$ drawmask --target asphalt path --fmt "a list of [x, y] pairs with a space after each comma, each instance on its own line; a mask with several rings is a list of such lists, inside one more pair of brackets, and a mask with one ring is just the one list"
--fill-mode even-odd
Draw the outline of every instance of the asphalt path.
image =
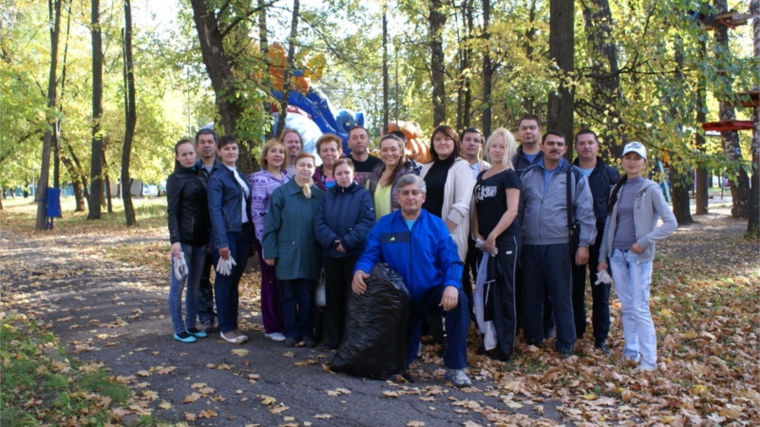
[[[13, 291], [15, 305], [47, 322], [69, 352], [85, 362], [99, 363], [135, 391], [136, 404], [124, 414], [123, 422], [135, 421], [140, 412], [149, 411], [156, 418], [199, 426], [458, 426], [495, 425], [491, 420], [510, 416], [521, 425], [551, 425], [562, 420], [554, 402], [538, 400], [544, 413], [537, 414], [530, 405], [511, 405], [489, 374], [480, 375], [476, 367], [469, 368], [474, 387], [459, 390], [443, 379], [444, 370], [440, 364], [417, 361], [410, 367], [416, 383], [369, 380], [330, 372], [327, 366], [334, 353], [301, 347], [289, 348], [265, 338], [250, 301], [241, 301], [241, 329], [251, 337], [244, 345], [229, 344], [215, 334], [191, 344], [177, 343], [172, 337], [167, 301], [169, 280], [152, 269], [105, 259], [102, 255], [103, 246], [130, 244], [128, 239], [97, 242], [86, 236], [40, 236], [31, 240], [17, 238], [5, 231], [0, 238], [0, 262], [15, 267], [3, 269], [2, 280], [5, 292]], [[151, 240], [139, 236], [135, 245]]]

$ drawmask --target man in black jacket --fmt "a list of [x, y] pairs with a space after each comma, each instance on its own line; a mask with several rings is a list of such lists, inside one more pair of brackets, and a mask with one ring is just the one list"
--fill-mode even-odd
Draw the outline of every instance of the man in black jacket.
[[[585, 290], [587, 266], [590, 271], [591, 283], [595, 282], [600, 246], [607, 216], [606, 207], [612, 187], [621, 179], [618, 170], [614, 167], [606, 165], [598, 155], [599, 149], [599, 144], [596, 133], [588, 129], [583, 129], [576, 134], [574, 145], [577, 155], [574, 165], [578, 166], [588, 179], [592, 195], [597, 233], [595, 243], [589, 248], [590, 256], [587, 265], [581, 265], [573, 265], [573, 309], [577, 338], [582, 339], [586, 327]], [[604, 353], [608, 353], [606, 342], [610, 327], [610, 318], [609, 305], [610, 285], [602, 283], [598, 285], [592, 285], [592, 322], [595, 347]]]
[[[210, 281], [210, 272], [213, 267], [213, 256], [208, 251], [199, 289], [198, 302], [198, 315], [200, 323], [200, 329], [206, 333], [217, 332], [214, 323], [216, 314], [214, 310], [213, 284]], [[217, 134], [211, 128], [202, 128], [196, 133], [195, 138], [196, 150], [201, 166], [201, 170], [207, 182], [210, 176], [217, 168], [216, 158], [218, 139]]]

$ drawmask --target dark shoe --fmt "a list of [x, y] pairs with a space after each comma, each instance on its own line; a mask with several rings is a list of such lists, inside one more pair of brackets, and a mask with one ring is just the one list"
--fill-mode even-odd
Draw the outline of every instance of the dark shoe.
[[329, 352], [333, 351], [337, 349], [337, 346], [333, 346], [328, 344], [323, 344], [321, 348], [323, 350], [321, 351]]
[[400, 375], [409, 383], [415, 383], [415, 379], [414, 378], [410, 373], [409, 371], [406, 371]]
[[204, 332], [209, 333], [216, 332], [217, 330], [214, 325], [214, 324], [213, 320], [207, 320], [202, 322], [199, 329]]
[[558, 350], [559, 355], [563, 358], [569, 358], [572, 354], [573, 353], [569, 350]]
[[602, 353], [606, 355], [610, 353], [610, 351], [606, 343], [602, 342], [595, 345], [595, 348], [599, 349]]
[[174, 334], [174, 339], [180, 342], [187, 343], [192, 343], [196, 341], [196, 339], [193, 335], [186, 331], [184, 331], [178, 334]]
[[192, 328], [187, 330], [188, 333], [197, 338], [205, 338], [209, 335], [207, 333], [203, 331], [196, 328]]
[[315, 340], [313, 339], [305, 339], [304, 342], [304, 346], [308, 348], [315, 348], [316, 344]]
[[526, 337], [525, 341], [527, 345], [537, 346], [535, 347], [537, 347], [541, 345], [541, 341], [531, 339], [527, 339]]
[[284, 342], [284, 345], [287, 347], [295, 347], [297, 343], [297, 340], [293, 338], [286, 338]]
[[504, 362], [508, 362], [510, 359], [510, 355], [505, 355], [501, 350], [495, 349], [494, 350], [488, 351], [487, 350], [486, 354], [490, 359]]

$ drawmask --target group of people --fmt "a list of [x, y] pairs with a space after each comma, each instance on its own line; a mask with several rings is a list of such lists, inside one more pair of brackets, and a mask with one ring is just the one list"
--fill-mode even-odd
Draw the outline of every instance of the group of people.
[[[587, 269], [592, 272], [592, 323], [595, 346], [606, 354], [609, 323], [610, 270], [620, 300], [625, 346], [622, 356], [640, 364], [638, 370], [656, 370], [656, 338], [648, 303], [655, 244], [675, 231], [676, 222], [657, 185], [643, 176], [647, 163], [646, 147], [635, 141], [624, 146], [622, 161], [623, 177], [599, 157], [599, 141], [593, 131], [583, 129], [573, 138], [577, 157], [573, 165], [563, 158], [569, 144], [561, 132], [550, 130], [541, 136], [541, 119], [525, 114], [518, 123], [519, 144], [508, 129], [498, 128], [486, 139], [477, 128], [468, 128], [460, 135], [448, 125], [437, 126], [432, 133], [430, 149], [433, 161], [422, 166], [406, 156], [404, 134], [389, 133], [379, 140], [379, 158], [369, 155], [370, 137], [366, 129], [357, 126], [349, 132], [350, 155], [343, 155], [341, 139], [326, 133], [316, 143], [320, 166], [313, 155], [305, 152], [299, 132], [286, 128], [278, 139], [269, 140], [262, 149], [259, 171], [244, 178], [236, 169], [238, 143], [230, 136], [219, 138], [214, 160], [198, 137], [216, 135], [206, 128], [197, 133], [196, 144], [184, 139], [175, 145], [176, 169], [166, 182], [173, 271], [169, 301], [175, 340], [190, 343], [214, 330], [198, 309], [208, 292], [198, 292], [212, 265], [216, 267], [215, 298], [220, 336], [233, 344], [249, 339], [237, 326], [238, 285], [253, 247], [261, 267], [261, 313], [266, 337], [292, 347], [299, 343], [312, 348], [321, 340], [325, 349], [337, 349], [344, 334], [347, 300], [364, 296], [369, 271], [380, 261], [399, 271], [413, 299], [406, 342], [408, 364], [418, 353], [423, 326], [444, 331], [446, 379], [459, 387], [471, 384], [466, 372], [469, 319], [478, 318], [484, 338], [481, 350], [499, 360], [509, 361], [519, 326], [527, 343], [537, 345], [556, 334], [555, 350], [567, 356], [586, 330], [585, 296]], [[181, 294], [186, 281], [187, 292], [184, 322], [181, 316]], [[320, 316], [315, 312], [317, 293], [325, 293]], [[322, 276], [325, 289], [316, 291]]]

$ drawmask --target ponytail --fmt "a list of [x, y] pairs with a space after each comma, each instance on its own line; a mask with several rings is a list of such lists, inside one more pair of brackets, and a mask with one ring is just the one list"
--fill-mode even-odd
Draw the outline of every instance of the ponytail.
[[617, 199], [620, 188], [624, 185], [628, 178], [626, 173], [618, 182], [613, 189], [607, 206], [607, 213], [610, 214], [612, 213], [614, 205], [617, 203]]

